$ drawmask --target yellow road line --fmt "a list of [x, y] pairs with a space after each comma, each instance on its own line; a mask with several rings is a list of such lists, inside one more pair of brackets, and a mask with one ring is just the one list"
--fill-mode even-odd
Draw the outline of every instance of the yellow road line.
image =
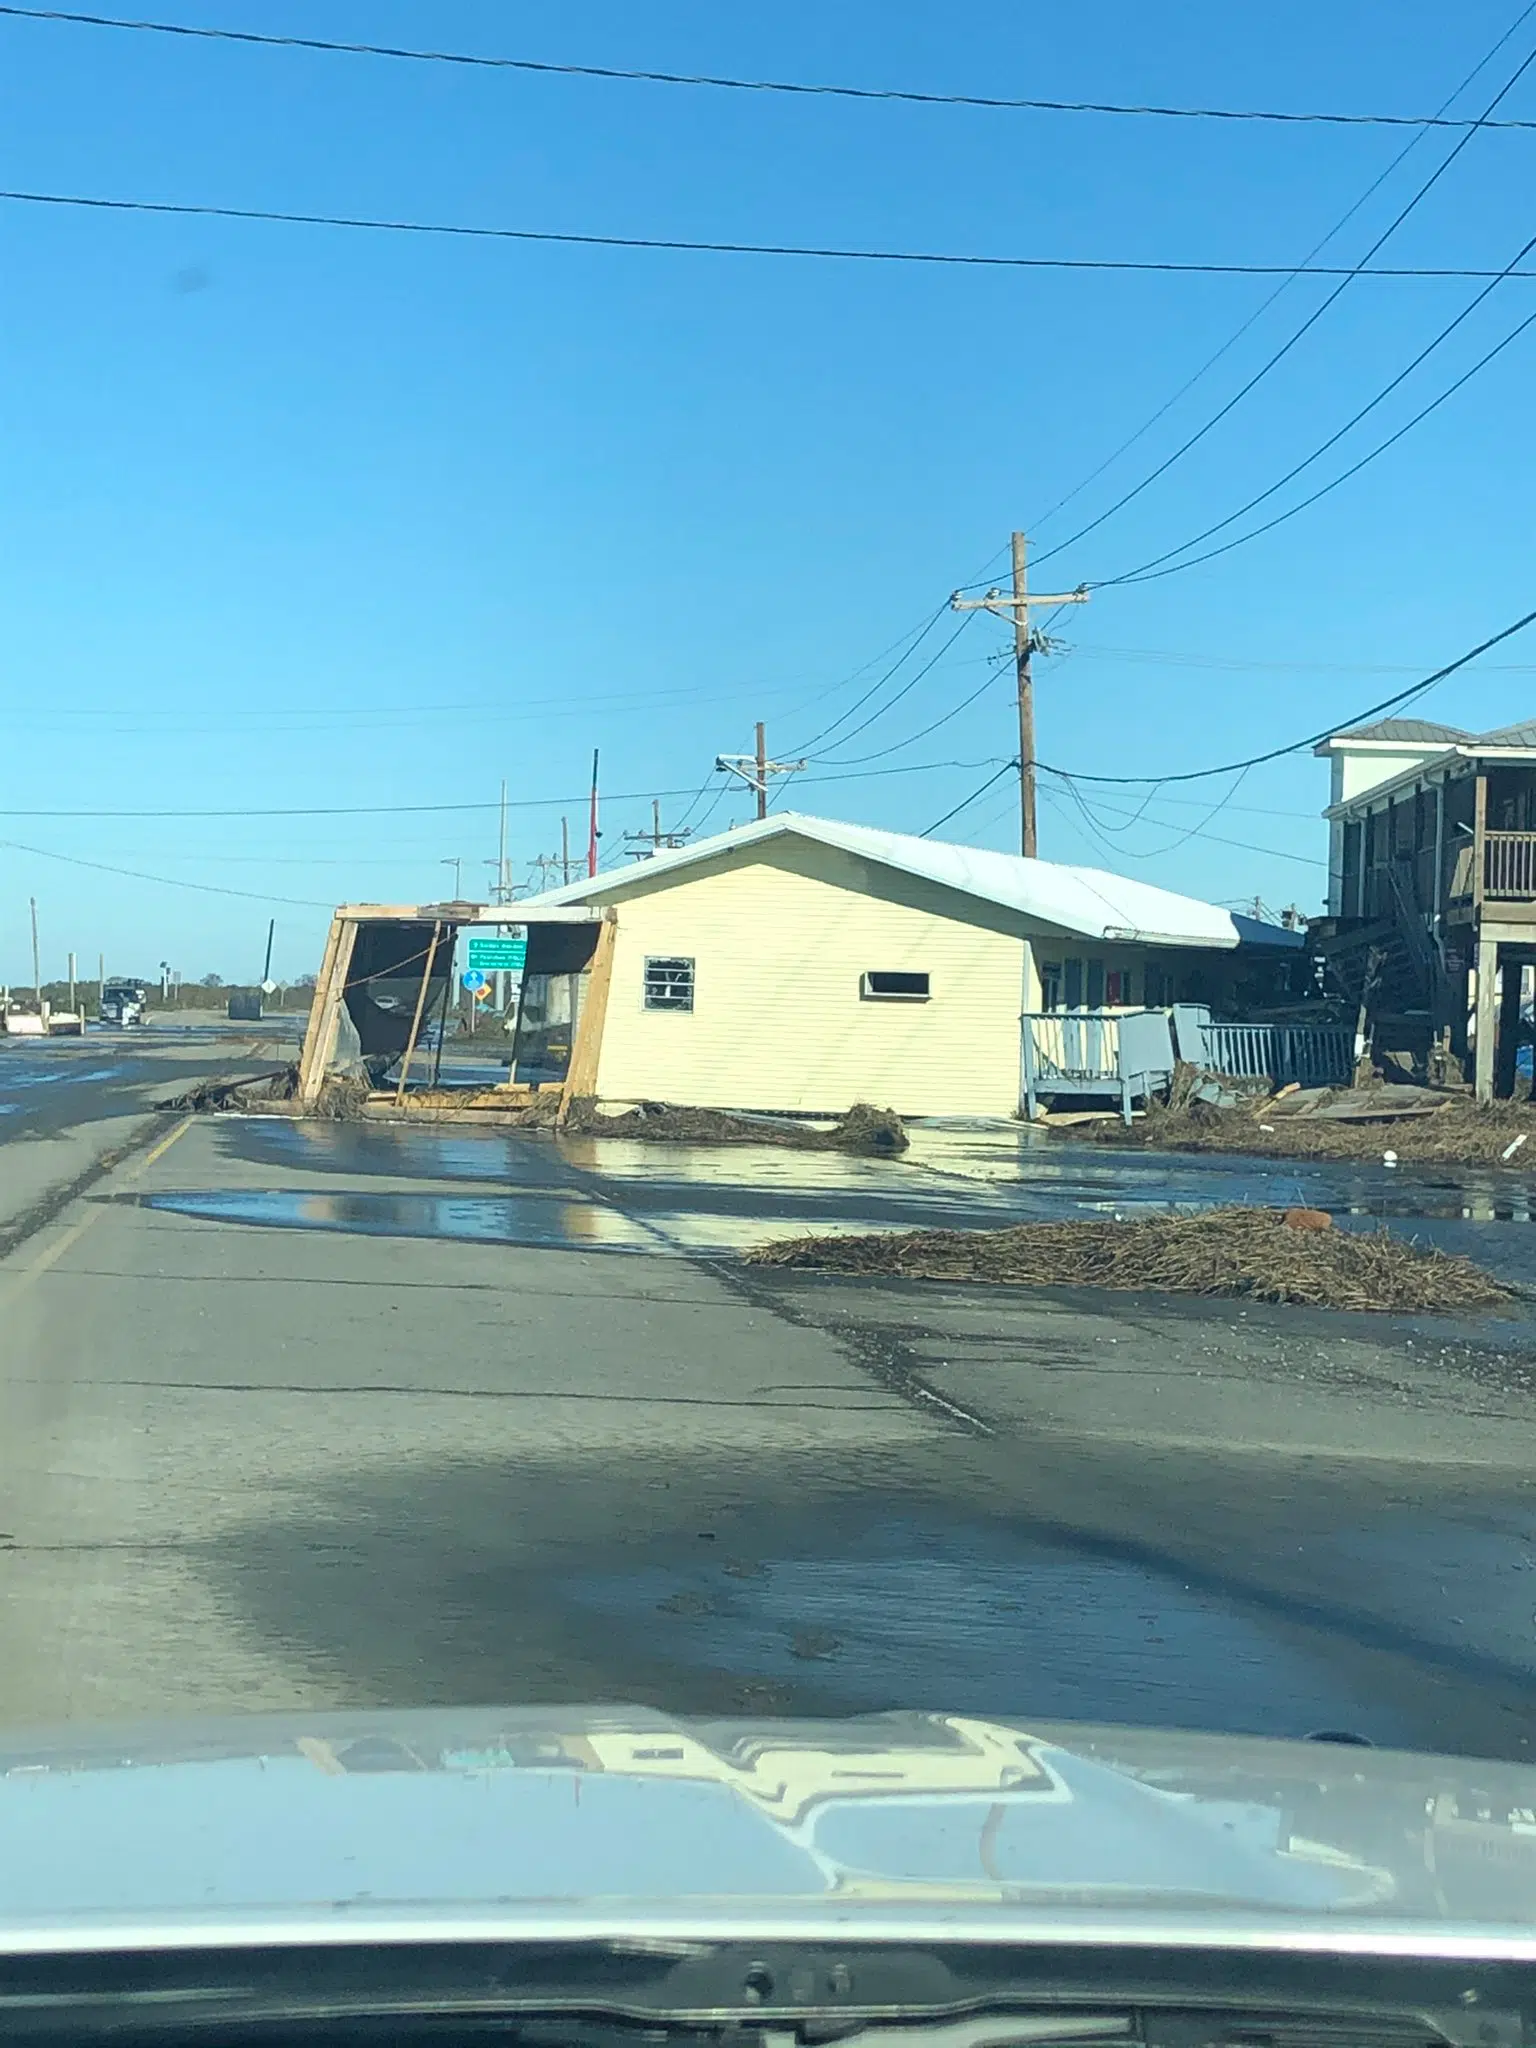
[[[93, 1206], [77, 1221], [55, 1238], [25, 1267], [11, 1278], [10, 1296], [14, 1298], [50, 1269], [71, 1249], [76, 1245], [102, 1214], [101, 1206]], [[122, 1176], [125, 1181], [136, 1181], [180, 1139], [195, 1119], [189, 1115], [144, 1155], [133, 1163]]]
[[123, 1177], [129, 1180], [136, 1180], [172, 1148], [191, 1126], [195, 1119], [189, 1115], [169, 1133], [140, 1158]]
[[69, 1250], [77, 1243], [98, 1219], [100, 1211], [93, 1208], [54, 1240], [26, 1267], [14, 1277], [10, 1292], [13, 1297], [21, 1293], [34, 1281], [45, 1273]]

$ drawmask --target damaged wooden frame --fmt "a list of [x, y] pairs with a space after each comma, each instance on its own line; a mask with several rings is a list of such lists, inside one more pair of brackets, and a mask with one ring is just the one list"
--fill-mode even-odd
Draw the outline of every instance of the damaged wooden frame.
[[[349, 1018], [364, 1062], [376, 1073], [397, 1069], [394, 1085], [371, 1090], [369, 1101], [407, 1115], [422, 1097], [408, 1092], [412, 1067], [434, 1025], [445, 1023], [453, 986], [458, 932], [517, 924], [528, 931], [528, 948], [508, 1078], [489, 1087], [457, 1089], [450, 1113], [466, 1117], [518, 1108], [558, 1091], [557, 1121], [564, 1122], [573, 1103], [594, 1094], [612, 970], [616, 926], [614, 910], [582, 905], [516, 908], [455, 902], [409, 906], [353, 904], [339, 906], [332, 919], [309, 1017], [299, 1069], [298, 1100], [301, 1112], [316, 1108], [328, 1081], [337, 1071], [342, 1014]], [[433, 1114], [442, 1114], [441, 1091], [433, 1090]]]

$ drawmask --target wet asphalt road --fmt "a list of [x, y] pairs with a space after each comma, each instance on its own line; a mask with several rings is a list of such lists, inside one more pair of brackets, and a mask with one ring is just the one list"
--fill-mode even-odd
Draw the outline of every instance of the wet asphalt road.
[[144, 1046], [123, 1034], [91, 1034], [86, 1039], [0, 1040], [0, 1143], [54, 1134], [138, 1107], [133, 1088], [163, 1075], [163, 1069]]
[[[1536, 1331], [1522, 1318], [1467, 1326], [1120, 1297], [891, 1286], [741, 1270], [735, 1249], [774, 1230], [930, 1220], [985, 1222], [1104, 1201], [1202, 1199], [1216, 1184], [1204, 1166], [1052, 1151], [1023, 1182], [965, 1179], [964, 1134], [934, 1140], [914, 1167], [779, 1152], [670, 1152], [607, 1141], [215, 1119], [144, 1155], [0, 1264], [0, 1601], [9, 1642], [0, 1669], [0, 1722], [285, 1707], [631, 1700], [695, 1712], [840, 1712], [906, 1706], [1299, 1734], [1342, 1727], [1384, 1743], [1529, 1757], [1536, 1737], [1536, 1502], [1530, 1482]], [[1490, 1232], [1519, 1261], [1529, 1226], [1454, 1215], [1440, 1221]]]
[[136, 1113], [156, 1091], [174, 1090], [180, 1081], [233, 1062], [242, 1069], [261, 1066], [268, 1043], [276, 1050], [295, 1030], [292, 1019], [274, 1019], [254, 1027], [231, 1028], [216, 1022], [116, 1029], [90, 1024], [84, 1036], [40, 1039], [0, 1037], [0, 1144], [56, 1136], [85, 1125]]

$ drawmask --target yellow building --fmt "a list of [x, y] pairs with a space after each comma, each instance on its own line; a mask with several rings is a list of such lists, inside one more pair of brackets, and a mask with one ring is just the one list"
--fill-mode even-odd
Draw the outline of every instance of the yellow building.
[[910, 1115], [1013, 1115], [1019, 1106], [1021, 1012], [1130, 1010], [1219, 995], [1221, 958], [1237, 951], [1238, 931], [1226, 910], [1111, 874], [787, 813], [551, 891], [516, 907], [530, 934], [515, 1080], [538, 1085], [565, 1078], [578, 1002], [601, 1004], [600, 1030], [582, 1032], [596, 1059], [579, 1092], [619, 1105], [649, 1100], [711, 1107], [835, 1115], [864, 1100]]

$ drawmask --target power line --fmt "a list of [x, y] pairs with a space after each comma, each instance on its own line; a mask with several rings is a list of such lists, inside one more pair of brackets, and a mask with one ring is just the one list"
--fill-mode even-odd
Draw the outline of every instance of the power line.
[[[6, 807], [6, 818], [70, 820], [161, 820], [367, 817], [371, 816], [496, 814], [501, 808], [499, 801], [475, 803], [201, 809], [26, 809]], [[934, 760], [883, 769], [869, 769], [808, 777], [806, 786], [987, 765], [976, 761]], [[688, 786], [674, 788], [605, 793], [603, 801], [614, 804], [686, 797], [696, 793]], [[553, 796], [537, 799], [511, 799], [508, 810], [556, 809], [589, 801], [589, 789], [578, 796]]]
[[12, 840], [0, 840], [0, 846], [10, 850], [95, 871], [155, 884], [262, 903], [329, 910], [334, 909], [334, 904], [311, 899], [297, 899], [149, 874], [80, 857], [53, 852]]
[[674, 831], [679, 832], [685, 827], [700, 803], [718, 771], [712, 768], [674, 827]]
[[[539, 75], [926, 106], [1299, 125], [1456, 128], [1467, 124], [1441, 117], [1378, 113], [1258, 109], [1056, 100], [812, 82], [761, 79], [548, 61], [426, 48], [335, 40], [111, 16], [68, 10], [0, 4], [0, 15], [19, 19], [121, 30], [251, 46], [359, 56]], [[1536, 122], [1509, 120], [1496, 125], [1512, 129], [1536, 128]]]
[[1452, 661], [1396, 694], [1306, 737], [1248, 758], [1196, 771], [1186, 771], [1160, 776], [1111, 776], [1066, 770], [1037, 762], [1040, 771], [1066, 781], [1122, 786], [1166, 785], [1190, 782], [1252, 768], [1312, 747], [1333, 736], [1415, 698], [1477, 659], [1480, 655], [1536, 623], [1536, 610], [1532, 610]]
[[[1126, 439], [1032, 524], [1035, 530], [1061, 511], [1127, 453], [1185, 397], [1210, 372], [1292, 286], [1294, 279], [1283, 280], [1200, 367]], [[1424, 140], [1426, 131], [1421, 129], [1392, 159], [1302, 260], [1310, 264], [1342, 231]], [[1528, 4], [1497, 42], [1442, 103], [1436, 117], [1443, 116], [1510, 39], [1533, 10]]]
[[727, 778], [723, 778], [720, 786], [695, 828], [695, 836], [702, 836], [705, 826], [725, 797], [736, 786]]
[[[1419, 672], [1415, 664], [1317, 662], [1303, 659], [1267, 660], [1198, 654], [1174, 650], [1104, 645], [1073, 640], [1073, 653], [1094, 660], [1119, 660], [1134, 664], [1162, 665], [1236, 673], [1309, 673], [1323, 675], [1415, 675]], [[1488, 664], [1489, 673], [1536, 674], [1536, 664]]]
[[[894, 695], [848, 732], [837, 742], [838, 746], [844, 745], [883, 717], [930, 673], [949, 651], [969, 624], [972, 615], [967, 613], [956, 628], [933, 655], [922, 665]], [[835, 762], [830, 765], [843, 766], [843, 762]]]
[[[839, 715], [809, 740], [790, 749], [791, 753], [805, 755], [853, 716], [882, 689], [929, 635], [948, 609], [949, 601], [945, 598], [927, 618], [891, 647], [900, 646], [901, 650], [896, 659], [868, 689]], [[879, 660], [885, 658], [883, 654], [873, 658]], [[887, 648], [883, 653], [890, 653], [893, 648]]]
[[[843, 689], [861, 680], [870, 669], [900, 649], [904, 650], [895, 665], [905, 659], [917, 642], [936, 623], [946, 607], [941, 605], [934, 613], [899, 635], [891, 642], [835, 683], [819, 687], [813, 695], [784, 710], [781, 715], [791, 720], [812, 705], [823, 708], [827, 701]], [[878, 680], [843, 716], [850, 716], [881, 686]], [[816, 739], [823, 737], [825, 732], [833, 730], [837, 721], [825, 729]]]
[[[1268, 858], [1288, 860], [1326, 869], [1328, 864], [1325, 859], [1273, 848], [1255, 847], [1246, 841], [1241, 841], [1198, 829], [1191, 836]], [[1071, 821], [1073, 814], [1048, 790], [1045, 795], [1059, 814]], [[1122, 850], [1108, 846], [1101, 838], [1098, 843], [1102, 851], [1115, 858], [1119, 858]], [[1106, 810], [1114, 807], [1100, 806]]]
[[[1488, 105], [1479, 121], [1470, 126], [1374, 241], [1358, 265], [1343, 274], [1335, 287], [1237, 391], [1162, 461], [1095, 518], [1036, 558], [1037, 564], [1055, 556], [1107, 522], [1138, 497], [1204, 439], [1277, 367], [1336, 303], [1356, 277], [1368, 274], [1371, 260], [1421, 204], [1456, 161], [1480, 127], [1536, 61], [1534, 46]], [[1527, 0], [1526, 7], [1503, 41], [1536, 10], [1536, 0]], [[1513, 265], [1498, 274], [1495, 283], [1511, 273]]]
[[[1002, 671], [1001, 666], [996, 668], [977, 689], [928, 725], [898, 742], [864, 756], [840, 758], [834, 765], [852, 767], [885, 757], [927, 737], [964, 713], [993, 687]], [[1011, 655], [1005, 655], [1004, 660], [1011, 659]]]
[[[1138, 860], [1160, 859], [1177, 850], [1191, 839], [1211, 836], [1206, 829], [1229, 805], [1235, 797], [1249, 771], [1245, 769], [1237, 774], [1228, 789], [1214, 804], [1207, 807], [1199, 823], [1178, 829], [1175, 837], [1162, 847], [1147, 849], [1122, 848], [1122, 856]], [[1102, 827], [1105, 832], [1127, 833], [1140, 821], [1156, 793], [1150, 790], [1143, 802], [1123, 825]], [[1087, 800], [1073, 783], [1069, 783], [1069, 792], [1085, 815], [1090, 815]], [[1154, 825], [1163, 821], [1149, 820]]]
[[924, 830], [919, 836], [927, 838], [966, 809], [1005, 775], [1018, 769], [1019, 763], [1016, 758], [1006, 762], [965, 798]]
[[[1348, 481], [1402, 439], [1465, 386], [1536, 322], [1536, 312], [1522, 321], [1456, 379], [1387, 437], [1310, 495], [1252, 529], [1212, 549], [1162, 568], [1148, 562], [1142, 569], [1111, 580], [1113, 585], [1132, 585], [1176, 574], [1222, 556], [1264, 535], [1299, 515]], [[1324, 451], [1320, 449], [1269, 490], [1207, 532], [1213, 534], [1260, 503]], [[1365, 407], [1333, 440], [1339, 438], [1371, 408]], [[1184, 544], [1185, 548], [1196, 546], [1200, 537]], [[1166, 556], [1157, 558], [1158, 563], [1169, 560]]]
[[[528, 244], [859, 262], [878, 264], [1040, 271], [1207, 276], [1358, 278], [1421, 281], [1478, 281], [1505, 276], [1505, 272], [1467, 266], [1340, 266], [1004, 255], [953, 251], [918, 251], [830, 245], [748, 242], [574, 232], [246, 207], [2, 189], [0, 201], [22, 205], [178, 218], [202, 218]], [[1508, 273], [1525, 278], [1536, 276], [1536, 269]]]

